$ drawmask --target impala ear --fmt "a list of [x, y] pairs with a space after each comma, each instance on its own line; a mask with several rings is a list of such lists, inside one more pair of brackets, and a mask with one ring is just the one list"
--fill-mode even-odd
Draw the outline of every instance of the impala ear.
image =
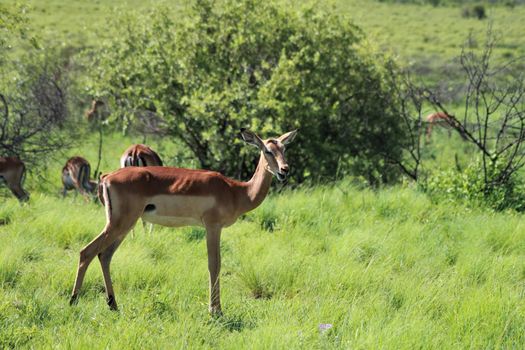
[[246, 129], [242, 128], [240, 132], [242, 139], [249, 144], [250, 144], [262, 150], [266, 148], [263, 141], [262, 140], [259, 136], [252, 132]]
[[281, 135], [278, 139], [281, 143], [285, 145], [293, 141], [295, 137], [297, 134], [297, 130], [295, 130]]

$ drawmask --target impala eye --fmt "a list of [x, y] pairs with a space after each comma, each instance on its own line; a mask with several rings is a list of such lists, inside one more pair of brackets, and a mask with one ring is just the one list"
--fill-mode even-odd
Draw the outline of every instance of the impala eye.
[[272, 155], [273, 157], [273, 153], [269, 150], [265, 150], [264, 153], [268, 155]]

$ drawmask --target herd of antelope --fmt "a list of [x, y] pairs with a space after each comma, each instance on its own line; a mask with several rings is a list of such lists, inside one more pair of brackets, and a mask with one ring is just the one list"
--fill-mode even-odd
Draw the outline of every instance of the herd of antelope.
[[[274, 175], [280, 182], [286, 179], [289, 169], [285, 156], [285, 148], [296, 136], [297, 131], [288, 132], [276, 138], [262, 139], [253, 132], [243, 129], [240, 135], [245, 142], [256, 147], [260, 152], [258, 165], [251, 179], [245, 182], [235, 180], [213, 171], [166, 167], [157, 153], [146, 145], [136, 144], [126, 149], [120, 159], [120, 169], [108, 174], [102, 175], [97, 182], [90, 179], [91, 170], [89, 162], [80, 156], [69, 158], [62, 170], [63, 197], [70, 190], [75, 190], [87, 198], [97, 195], [101, 203], [105, 206], [106, 224], [101, 233], [81, 250], [78, 267], [70, 304], [75, 303], [87, 269], [94, 258], [98, 256], [102, 269], [108, 306], [113, 310], [118, 309], [110, 275], [110, 263], [114, 253], [140, 217], [145, 222], [173, 227], [200, 226], [206, 229], [209, 277], [209, 311], [213, 314], [221, 314], [219, 273], [221, 264], [220, 251], [220, 238], [222, 229], [231, 225], [243, 214], [256, 208], [263, 202], [269, 190]], [[26, 169], [23, 162], [15, 157], [0, 157], [0, 178], [20, 201], [27, 201], [30, 195], [22, 187]], [[447, 114], [438, 111], [425, 117], [427, 143], [430, 139], [433, 125], [453, 127]], [[86, 118], [97, 118], [97, 108], [104, 104], [99, 101], [94, 101], [91, 109], [86, 112]]]

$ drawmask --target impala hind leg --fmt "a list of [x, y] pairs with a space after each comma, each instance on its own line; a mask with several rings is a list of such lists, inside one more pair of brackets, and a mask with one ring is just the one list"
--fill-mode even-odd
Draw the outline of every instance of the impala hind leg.
[[220, 249], [220, 243], [221, 227], [211, 226], [213, 227], [206, 227], [207, 231], [207, 237], [206, 235], [208, 258], [209, 280], [209, 293], [210, 297], [209, 304], [209, 310], [212, 315], [221, 315], [222, 313], [220, 298], [220, 285], [219, 276], [221, 264]]
[[74, 286], [69, 304], [73, 304], [77, 300], [78, 294], [83, 282], [85, 274], [89, 265], [96, 256], [101, 252], [105, 250], [114, 243], [118, 236], [114, 234], [113, 230], [107, 224], [105, 229], [93, 240], [81, 250], [78, 268]]
[[112, 257], [114, 253], [124, 239], [125, 235], [122, 235], [114, 241], [111, 245], [102, 252], [98, 254], [98, 256], [101, 266], [103, 274], [105, 286], [106, 291], [107, 303], [111, 310], [117, 310], [117, 304], [115, 299], [115, 295], [113, 289], [112, 282], [110, 274], [110, 265]]

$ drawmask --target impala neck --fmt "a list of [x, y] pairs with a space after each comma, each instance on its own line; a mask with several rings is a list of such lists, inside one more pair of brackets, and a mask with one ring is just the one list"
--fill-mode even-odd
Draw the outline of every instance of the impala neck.
[[257, 168], [253, 176], [249, 181], [244, 183], [243, 193], [245, 197], [241, 204], [242, 206], [241, 211], [244, 213], [253, 210], [261, 204], [267, 195], [270, 187], [273, 175], [267, 170], [268, 164], [264, 156], [261, 152]]

